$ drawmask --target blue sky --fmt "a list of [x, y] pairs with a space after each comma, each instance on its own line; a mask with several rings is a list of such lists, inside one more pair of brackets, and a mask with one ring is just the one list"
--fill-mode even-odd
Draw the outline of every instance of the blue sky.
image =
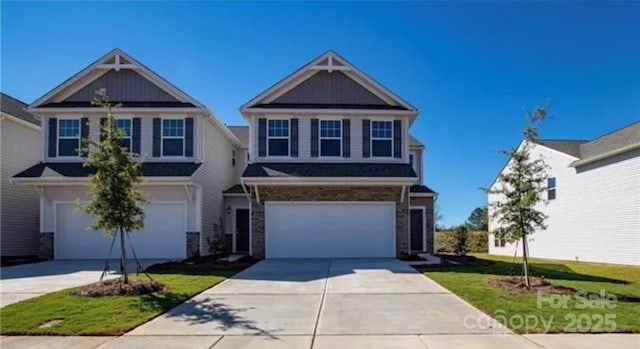
[[411, 132], [426, 143], [425, 167], [426, 183], [440, 193], [439, 201], [446, 226], [463, 222], [474, 207], [485, 204], [487, 198], [478, 188], [489, 184], [506, 160], [495, 151], [518, 143], [524, 120], [522, 110], [550, 99], [552, 117], [540, 128], [544, 138], [590, 139], [640, 119], [640, 2], [610, 3], [583, 2], [453, 3], [201, 3], [44, 3], [3, 1], [1, 7], [1, 90], [29, 103], [113, 48], [118, 46], [218, 113], [229, 124], [243, 124], [237, 107], [327, 49], [332, 49], [422, 111]]

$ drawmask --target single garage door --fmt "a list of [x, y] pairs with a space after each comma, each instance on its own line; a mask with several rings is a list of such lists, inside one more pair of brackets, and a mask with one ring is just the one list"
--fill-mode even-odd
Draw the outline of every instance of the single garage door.
[[395, 204], [391, 202], [370, 203], [320, 202], [289, 202], [283, 203], [267, 202], [265, 206], [265, 218], [266, 258], [324, 258], [357, 257], [395, 257]]
[[[185, 207], [185, 203], [169, 203], [165, 204], [154, 204], [145, 206], [145, 228], [141, 231], [132, 231], [130, 235], [138, 258], [167, 258], [172, 259], [185, 258], [186, 252]], [[86, 230], [92, 221], [91, 217], [84, 214], [73, 204], [56, 204], [56, 259], [102, 259], [106, 257], [113, 237], [106, 236], [100, 232]], [[119, 258], [119, 240], [116, 240], [111, 258]], [[127, 257], [132, 258], [131, 251], [127, 248]]]

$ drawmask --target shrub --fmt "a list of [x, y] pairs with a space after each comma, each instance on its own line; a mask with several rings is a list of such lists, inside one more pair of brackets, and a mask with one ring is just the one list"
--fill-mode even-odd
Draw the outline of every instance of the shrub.
[[209, 251], [212, 257], [217, 260], [225, 258], [229, 256], [231, 251], [231, 246], [227, 237], [223, 234], [214, 234], [213, 239], [207, 237], [207, 241], [209, 245]]
[[468, 251], [467, 245], [469, 232], [466, 226], [461, 225], [455, 228], [453, 234], [453, 241], [454, 253], [459, 256], [465, 256]]
[[[469, 231], [466, 244], [468, 253], [488, 253], [488, 233], [485, 231]], [[436, 244], [435, 249], [437, 253], [455, 253], [454, 238], [454, 230], [448, 230], [446, 231], [438, 231], [435, 235]]]

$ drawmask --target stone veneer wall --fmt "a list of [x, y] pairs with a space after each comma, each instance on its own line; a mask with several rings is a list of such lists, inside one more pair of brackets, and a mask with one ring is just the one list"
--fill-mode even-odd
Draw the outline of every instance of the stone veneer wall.
[[41, 232], [39, 238], [39, 258], [43, 260], [50, 260], [54, 259], [54, 232]]
[[405, 198], [401, 201], [402, 186], [325, 186], [321, 187], [313, 186], [259, 186], [258, 193], [261, 202], [257, 203], [256, 193], [252, 193], [251, 219], [252, 227], [252, 253], [255, 258], [265, 258], [265, 223], [264, 203], [268, 201], [384, 201], [393, 201], [396, 205], [396, 254], [400, 256], [408, 253], [408, 196], [408, 189], [405, 193]]
[[410, 206], [425, 206], [426, 225], [427, 253], [434, 253], [434, 245], [435, 247], [434, 234], [435, 229], [434, 224], [434, 206], [433, 197], [410, 197]]
[[200, 233], [198, 232], [187, 232], [186, 235], [186, 252], [187, 258], [189, 258], [196, 257], [200, 255]]

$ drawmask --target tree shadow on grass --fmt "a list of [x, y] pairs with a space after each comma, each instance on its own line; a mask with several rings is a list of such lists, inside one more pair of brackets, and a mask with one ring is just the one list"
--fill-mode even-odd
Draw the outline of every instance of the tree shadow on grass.
[[[630, 284], [629, 281], [598, 276], [586, 274], [577, 273], [565, 265], [556, 263], [538, 264], [533, 263], [530, 267], [531, 276], [542, 277], [546, 279], [552, 279], [572, 281], [580, 281], [610, 283], [624, 285]], [[447, 266], [431, 268], [429, 267], [421, 267], [418, 269], [422, 272], [436, 271], [462, 273], [504, 276], [521, 276], [522, 264], [517, 262], [511, 262], [483, 260], [490, 263], [484, 266], [466, 266], [462, 265], [456, 266]]]

